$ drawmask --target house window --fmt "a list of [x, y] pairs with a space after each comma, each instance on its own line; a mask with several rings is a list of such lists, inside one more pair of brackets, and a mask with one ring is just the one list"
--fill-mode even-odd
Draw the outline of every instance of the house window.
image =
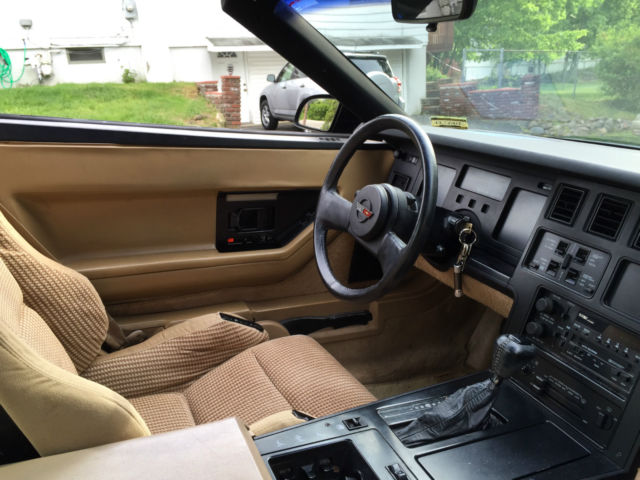
[[104, 48], [66, 48], [69, 63], [96, 63], [105, 61], [104, 56]]

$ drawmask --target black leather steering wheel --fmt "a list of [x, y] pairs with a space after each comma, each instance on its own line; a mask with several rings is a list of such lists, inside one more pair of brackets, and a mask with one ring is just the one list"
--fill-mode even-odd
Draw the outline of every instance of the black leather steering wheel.
[[[378, 298], [389, 290], [415, 262], [425, 244], [435, 215], [437, 192], [437, 165], [432, 145], [427, 135], [415, 121], [406, 116], [395, 114], [386, 114], [369, 121], [356, 130], [342, 147], [331, 166], [322, 186], [317, 207], [314, 231], [314, 245], [316, 260], [321, 277], [329, 291], [340, 299], [370, 301]], [[422, 167], [422, 193], [419, 198], [387, 183], [368, 185], [356, 192], [355, 197], [351, 202], [340, 195], [337, 190], [338, 180], [357, 148], [374, 135], [382, 131], [391, 129], [400, 130], [408, 136], [416, 148]], [[372, 285], [362, 288], [348, 288], [336, 279], [329, 264], [326, 237], [329, 228], [349, 233], [367, 250], [377, 258], [382, 269], [382, 278]]]

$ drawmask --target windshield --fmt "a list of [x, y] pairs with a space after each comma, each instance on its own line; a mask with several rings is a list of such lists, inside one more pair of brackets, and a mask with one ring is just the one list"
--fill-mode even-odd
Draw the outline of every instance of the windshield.
[[427, 125], [465, 127], [476, 129], [636, 146], [640, 144], [640, 0], [550, 0], [534, 2], [526, 0], [479, 0], [476, 11], [470, 19], [439, 24], [436, 33], [427, 33], [424, 24], [400, 24], [393, 21], [389, 1], [328, 0], [324, 1], [300, 0], [288, 3], [354, 62], [359, 63], [349, 52], [373, 53], [386, 57], [389, 67], [383, 70], [393, 88], [384, 88], [379, 77], [374, 82], [411, 116]]

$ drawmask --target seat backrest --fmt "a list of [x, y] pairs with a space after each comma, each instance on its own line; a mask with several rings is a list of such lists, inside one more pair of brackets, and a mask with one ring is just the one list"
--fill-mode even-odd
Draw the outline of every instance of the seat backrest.
[[16, 230], [0, 211], [0, 256], [23, 292], [25, 304], [39, 314], [62, 344], [78, 372], [82, 373], [93, 361], [99, 353], [107, 335], [109, 321], [103, 304], [95, 289], [88, 279], [79, 273], [56, 262], [37, 251]]
[[148, 435], [149, 431], [144, 421], [130, 403], [117, 393], [105, 387], [78, 376], [75, 366], [62, 344], [38, 313], [25, 304], [21, 289], [4, 263], [0, 259], [0, 404], [41, 456], [60, 453]]

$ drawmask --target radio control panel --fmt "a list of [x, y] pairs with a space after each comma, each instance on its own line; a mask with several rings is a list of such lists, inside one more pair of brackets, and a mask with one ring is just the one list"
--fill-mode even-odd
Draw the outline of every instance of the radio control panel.
[[552, 410], [559, 414], [562, 418], [583, 432], [602, 447], [606, 447], [620, 422], [625, 405], [623, 400], [607, 394], [598, 389], [588, 386], [569, 371], [542, 355], [538, 355], [529, 368], [517, 375], [517, 380], [538, 399]]
[[541, 287], [537, 292], [534, 304], [527, 318], [524, 332], [529, 340], [539, 348], [539, 353], [530, 366], [518, 374], [517, 379], [534, 395], [601, 445], [605, 446], [613, 434], [640, 376], [640, 339], [604, 318], [561, 296]]
[[637, 338], [597, 315], [556, 294], [544, 289], [540, 289], [526, 325], [526, 333], [533, 343], [571, 363], [580, 371], [587, 373], [592, 380], [606, 388], [614, 391], [625, 398], [630, 393], [640, 376], [640, 342]]

